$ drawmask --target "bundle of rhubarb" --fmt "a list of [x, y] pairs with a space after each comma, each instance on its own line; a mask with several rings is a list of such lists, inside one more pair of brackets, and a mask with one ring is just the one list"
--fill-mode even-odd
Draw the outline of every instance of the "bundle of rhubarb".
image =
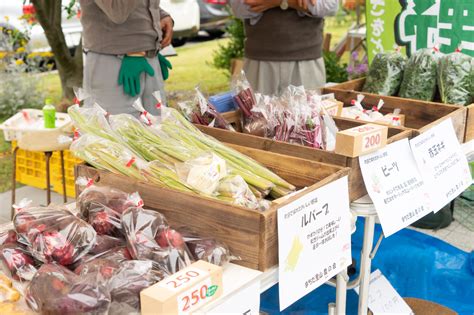
[[178, 103], [178, 107], [182, 114], [190, 121], [195, 124], [213, 127], [223, 129], [234, 131], [233, 127], [227, 122], [217, 110], [204, 96], [197, 86], [195, 89], [195, 97], [193, 101], [186, 102], [182, 102]]
[[[267, 209], [270, 203], [264, 198], [270, 195], [274, 198], [282, 197], [294, 191], [295, 187], [252, 159], [226, 146], [201, 132], [175, 109], [165, 107], [161, 109], [161, 117], [155, 117], [146, 112], [138, 102], [133, 106], [141, 112], [140, 120], [126, 114], [106, 116], [104, 112], [98, 110], [93, 113], [103, 116], [90, 121], [106, 121], [107, 126], [99, 131], [87, 127], [80, 129], [89, 131], [73, 142], [71, 150], [79, 157], [97, 168], [133, 177], [140, 180], [145, 180], [158, 185], [180, 191], [197, 194], [252, 209]], [[70, 111], [80, 115], [84, 110], [75, 105]], [[73, 120], [83, 124], [87, 119], [74, 115]], [[104, 132], [108, 133], [108, 137], [102, 137]]]

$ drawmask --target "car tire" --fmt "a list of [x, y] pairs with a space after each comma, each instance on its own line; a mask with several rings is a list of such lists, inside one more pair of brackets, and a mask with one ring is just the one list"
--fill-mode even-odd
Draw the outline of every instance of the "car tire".
[[187, 41], [187, 38], [174, 38], [173, 37], [172, 42], [173, 47], [179, 47], [184, 46]]
[[221, 30], [208, 30], [207, 32], [211, 38], [215, 39], [223, 37], [223, 36], [225, 33], [225, 31]]

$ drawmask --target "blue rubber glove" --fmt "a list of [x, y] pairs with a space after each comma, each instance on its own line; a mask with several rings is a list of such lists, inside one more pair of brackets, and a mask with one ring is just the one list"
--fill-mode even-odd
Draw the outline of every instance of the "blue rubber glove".
[[169, 70], [173, 70], [172, 65], [170, 61], [160, 53], [158, 55], [158, 59], [160, 64], [161, 72], [162, 72], [163, 80], [166, 81], [169, 77]]
[[140, 83], [140, 75], [144, 72], [153, 77], [156, 73], [148, 62], [145, 57], [123, 56], [122, 62], [119, 74], [118, 83], [119, 85], [123, 85], [124, 92], [129, 95], [133, 97], [139, 94], [141, 90]]

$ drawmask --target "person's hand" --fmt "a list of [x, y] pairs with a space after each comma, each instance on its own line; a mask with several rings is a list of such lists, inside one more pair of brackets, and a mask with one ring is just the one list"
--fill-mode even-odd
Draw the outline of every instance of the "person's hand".
[[171, 17], [167, 16], [160, 20], [162, 32], [163, 33], [161, 43], [161, 48], [164, 48], [170, 45], [172, 40], [173, 32], [173, 21]]
[[148, 62], [145, 57], [134, 57], [125, 55], [122, 60], [122, 62], [119, 74], [118, 83], [119, 85], [123, 85], [124, 92], [129, 95], [133, 97], [141, 93], [140, 80], [140, 75], [144, 72], [151, 76], [155, 76], [155, 72]]
[[257, 13], [261, 13], [269, 9], [274, 8], [280, 6], [281, 0], [244, 0], [244, 3], [250, 6], [250, 10]]

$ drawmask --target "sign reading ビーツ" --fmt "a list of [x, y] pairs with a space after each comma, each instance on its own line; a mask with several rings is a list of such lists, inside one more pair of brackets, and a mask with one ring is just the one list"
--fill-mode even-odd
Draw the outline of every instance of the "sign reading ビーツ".
[[[374, 315], [391, 314], [414, 314], [410, 307], [408, 305], [393, 287], [384, 275], [378, 269], [372, 273], [370, 279], [368, 306]], [[355, 290], [359, 295], [359, 286]]]
[[345, 268], [351, 263], [350, 216], [348, 186], [348, 177], [344, 177], [311, 192], [284, 206], [278, 210], [279, 270], [279, 285], [280, 309], [283, 310], [324, 283]]
[[387, 237], [408, 226], [432, 211], [429, 205], [429, 199], [423, 179], [417, 168], [408, 140], [406, 139], [391, 144], [376, 152], [359, 158], [362, 173], [367, 190], [374, 204], [385, 235]]
[[463, 192], [471, 185], [472, 179], [467, 159], [463, 152], [455, 133], [451, 118], [447, 119], [438, 125], [410, 141], [411, 146], [416, 162], [429, 190], [432, 210], [436, 212], [438, 211]]

